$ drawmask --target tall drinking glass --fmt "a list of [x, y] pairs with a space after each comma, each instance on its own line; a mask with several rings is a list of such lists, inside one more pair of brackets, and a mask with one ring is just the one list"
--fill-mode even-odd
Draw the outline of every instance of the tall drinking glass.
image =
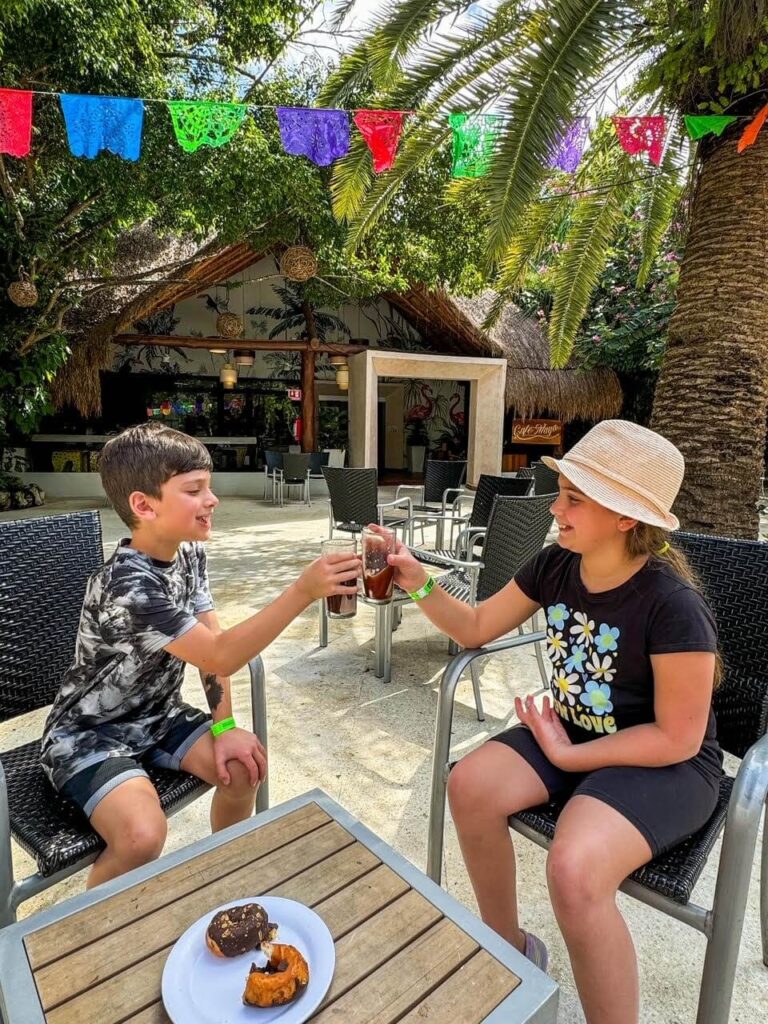
[[394, 568], [388, 564], [387, 557], [395, 552], [395, 535], [393, 531], [382, 528], [382, 532], [374, 531], [366, 527], [362, 532], [362, 572], [363, 586], [366, 597], [373, 601], [386, 602], [392, 599], [394, 587]]
[[[325, 597], [327, 614], [331, 618], [349, 618], [355, 616], [357, 609], [357, 578], [341, 584], [349, 589], [349, 594], [336, 594]], [[321, 542], [321, 555], [338, 554], [356, 555], [356, 541], [352, 539], [329, 539]]]

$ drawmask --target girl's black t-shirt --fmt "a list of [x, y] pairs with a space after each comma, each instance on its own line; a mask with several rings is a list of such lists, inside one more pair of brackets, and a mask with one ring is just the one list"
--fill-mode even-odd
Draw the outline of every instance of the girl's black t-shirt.
[[[661, 560], [652, 558], [626, 582], [608, 591], [589, 593], [580, 576], [581, 556], [553, 544], [528, 561], [515, 576], [516, 583], [529, 599], [541, 605], [546, 615], [547, 653], [554, 667], [550, 684], [555, 707], [572, 742], [581, 743], [624, 728], [654, 722], [654, 683], [650, 655], [683, 652], [716, 652], [718, 635], [712, 613], [702, 594]], [[722, 756], [716, 737], [715, 717], [711, 709], [702, 749], [693, 761], [705, 773], [721, 774]]]

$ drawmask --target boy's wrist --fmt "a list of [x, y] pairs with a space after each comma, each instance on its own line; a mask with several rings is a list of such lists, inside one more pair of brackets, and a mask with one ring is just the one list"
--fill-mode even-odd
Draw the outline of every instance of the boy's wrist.
[[227, 717], [211, 724], [210, 729], [214, 738], [237, 727], [234, 719], [231, 715]]

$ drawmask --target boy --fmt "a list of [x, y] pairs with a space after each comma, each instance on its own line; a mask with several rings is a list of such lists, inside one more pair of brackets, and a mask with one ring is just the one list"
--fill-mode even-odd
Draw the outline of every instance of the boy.
[[[112, 557], [89, 580], [79, 626], [74, 663], [66, 675], [47, 720], [42, 743], [42, 764], [55, 788], [81, 808], [107, 845], [90, 870], [88, 888], [160, 856], [167, 833], [166, 818], [142, 762], [190, 772], [216, 788], [211, 805], [211, 825], [214, 832], [249, 816], [253, 811], [256, 789], [267, 768], [264, 747], [250, 731], [234, 726], [229, 677], [264, 649], [299, 614], [319, 597], [346, 593], [343, 582], [357, 577], [359, 559], [344, 553], [318, 558], [268, 607], [228, 630], [220, 629], [208, 585], [204, 543], [210, 536], [217, 498], [210, 490], [211, 457], [201, 441], [152, 421], [126, 430], [106, 443], [99, 463], [103, 486], [115, 510], [130, 529], [131, 538], [121, 541]], [[199, 668], [209, 713], [187, 706], [180, 697], [185, 661]]]

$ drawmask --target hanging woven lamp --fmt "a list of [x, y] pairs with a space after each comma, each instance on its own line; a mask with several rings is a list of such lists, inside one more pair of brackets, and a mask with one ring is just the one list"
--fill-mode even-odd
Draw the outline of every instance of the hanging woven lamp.
[[302, 244], [288, 247], [284, 252], [280, 262], [281, 273], [290, 280], [298, 282], [303, 282], [315, 276], [318, 268], [316, 256], [311, 248]]
[[229, 312], [223, 312], [217, 315], [216, 326], [219, 336], [232, 339], [241, 337], [244, 332], [244, 327], [243, 322], [240, 317], [233, 313]]
[[24, 270], [20, 267], [19, 272], [19, 279], [11, 283], [7, 290], [8, 297], [13, 303], [19, 307], [26, 308], [35, 306], [38, 300], [38, 292], [36, 287]]

